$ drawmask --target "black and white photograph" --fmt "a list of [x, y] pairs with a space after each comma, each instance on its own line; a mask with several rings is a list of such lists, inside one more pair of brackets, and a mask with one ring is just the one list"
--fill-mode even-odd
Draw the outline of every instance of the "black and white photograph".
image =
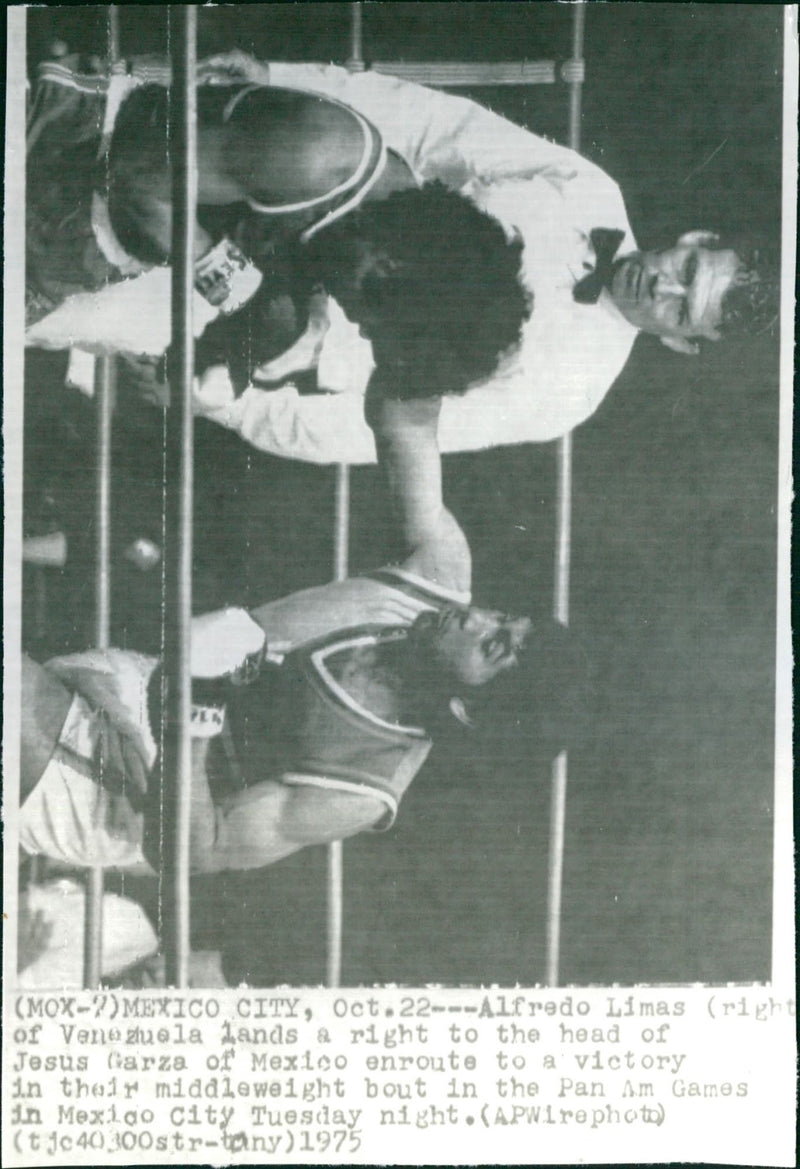
[[[791, 643], [788, 592], [796, 149], [796, 10], [777, 4], [323, 1], [223, 5], [47, 5], [10, 11], [6, 187], [5, 478], [6, 482], [5, 691], [17, 721], [5, 723], [6, 992], [93, 991], [144, 1003], [160, 990], [282, 992], [330, 989], [333, 1015], [369, 1024], [364, 988], [437, 988], [436, 993], [522, 987], [552, 994], [562, 1043], [596, 1043], [595, 1069], [635, 1014], [684, 1015], [680, 988], [703, 988], [709, 1018], [749, 1014], [713, 988], [757, 987], [765, 1017], [793, 1029], [791, 882]], [[35, 1136], [40, 1099], [18, 1089], [14, 1164], [155, 1163], [147, 1145], [65, 1146]], [[359, 1159], [351, 1131], [341, 1148], [323, 1146], [325, 1100], [308, 1146], [279, 1144], [235, 1143], [222, 1106], [220, 1161]], [[571, 1061], [528, 1078], [527, 1095], [559, 1106], [597, 1095], [611, 1125], [617, 1097]], [[669, 1044], [635, 1065], [672, 1077], [665, 1116], [688, 1096], [755, 1096], [744, 1077], [717, 1067], [718, 1093], [699, 1088]], [[427, 1011], [507, 1014], [481, 995], [404, 1009], [428, 1051]], [[472, 1110], [466, 1087], [447, 1124], [504, 1125], [503, 1101]], [[278, 1011], [267, 1037], [202, 1035], [208, 1049], [287, 1042]], [[400, 1076], [381, 1087], [381, 1126], [400, 1124]], [[29, 1075], [36, 1042], [26, 1021], [7, 1054]], [[534, 997], [524, 1008], [525, 1044], [540, 1043]], [[195, 1146], [161, 1145], [171, 1159], [205, 1163]], [[114, 1042], [101, 1031], [86, 1038], [89, 1062]]]

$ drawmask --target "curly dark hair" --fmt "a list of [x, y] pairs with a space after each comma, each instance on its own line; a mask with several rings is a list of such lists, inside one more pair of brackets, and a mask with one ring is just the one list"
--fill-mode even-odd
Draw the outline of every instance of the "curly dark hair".
[[722, 317], [718, 328], [723, 337], [756, 336], [769, 330], [779, 317], [780, 271], [772, 249], [763, 242], [743, 237], [720, 238], [713, 245], [715, 250], [732, 249], [739, 257], [740, 267], [731, 286], [722, 299]]
[[309, 246], [309, 256], [325, 278], [327, 271], [334, 296], [337, 271], [352, 262], [361, 241], [389, 260], [384, 272], [366, 275], [361, 290], [383, 392], [389, 396], [411, 398], [464, 393], [471, 384], [491, 377], [503, 355], [519, 344], [522, 323], [530, 315], [532, 300], [520, 281], [521, 239], [508, 239], [501, 224], [463, 196], [434, 181], [416, 189], [398, 191], [365, 205], [315, 238]]

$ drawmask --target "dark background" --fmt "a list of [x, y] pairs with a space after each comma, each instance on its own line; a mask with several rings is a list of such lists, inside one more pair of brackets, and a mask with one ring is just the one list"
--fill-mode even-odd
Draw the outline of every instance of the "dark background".
[[[643, 337], [611, 394], [575, 438], [572, 624], [592, 663], [592, 697], [570, 754], [561, 968], [565, 983], [765, 981], [770, 975], [778, 375], [776, 330], [748, 344], [732, 342], [689, 360]], [[639, 243], [661, 244], [694, 227], [755, 230], [780, 243], [782, 7], [765, 5], [589, 4], [586, 25], [582, 149], [620, 182]], [[533, 984], [543, 978], [550, 764], [521, 745], [507, 744], [503, 751], [461, 759], [436, 751], [410, 790], [392, 833], [350, 841], [345, 848], [344, 982]], [[330, 575], [333, 471], [271, 459], [206, 423], [197, 427], [196, 608], [267, 600]], [[25, 643], [41, 656], [91, 641], [93, 456], [90, 405], [62, 389], [62, 359], [30, 354], [26, 390], [26, 521], [30, 531], [58, 521], [70, 535], [70, 559], [64, 571], [48, 573], [47, 620], [32, 576], [25, 581]], [[547, 443], [446, 458], [446, 494], [474, 549], [476, 599], [513, 610], [548, 611], [552, 586], [555, 447]], [[224, 944], [229, 977], [259, 984], [321, 981], [324, 968], [324, 850], [316, 848], [259, 873], [195, 882], [193, 921], [196, 944]], [[559, 3], [390, 3], [367, 4], [364, 27], [367, 59], [564, 59], [570, 52], [570, 7]], [[140, 649], [157, 645], [159, 581], [131, 566], [120, 554], [136, 534], [160, 539], [160, 420], [121, 386], [116, 428], [114, 641]], [[344, 61], [348, 52], [348, 5], [304, 3], [211, 8], [200, 11], [200, 54], [237, 46], [263, 57]], [[353, 471], [352, 569], [372, 567], [396, 553], [383, 489], [373, 468]], [[28, 10], [30, 64], [42, 57], [55, 36], [81, 52], [103, 52], [106, 11], [89, 7]], [[472, 96], [533, 130], [566, 140], [567, 93], [560, 85], [476, 91]], [[122, 6], [122, 53], [163, 51], [164, 8]]]

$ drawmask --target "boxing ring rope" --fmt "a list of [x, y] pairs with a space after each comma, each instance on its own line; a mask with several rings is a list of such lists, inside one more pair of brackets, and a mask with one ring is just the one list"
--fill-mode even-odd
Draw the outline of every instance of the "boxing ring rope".
[[[553, 762], [551, 780], [551, 799], [548, 871], [546, 940], [546, 984], [551, 987], [559, 984], [560, 938], [567, 775], [567, 752], [562, 750]], [[569, 624], [572, 480], [572, 434], [568, 433], [557, 442], [557, 492], [556, 535], [553, 614], [555, 619], [565, 626]], [[583, 73], [583, 53], [585, 8], [582, 0], [573, 6], [572, 58], [563, 74], [569, 85], [569, 146], [576, 151], [580, 150], [580, 128]]]
[[193, 413], [194, 337], [193, 328], [194, 236], [197, 196], [196, 45], [197, 6], [171, 5], [168, 13], [170, 58], [172, 74], [169, 98], [169, 148], [172, 161], [172, 347], [169, 376], [172, 403], [166, 414], [168, 425], [179, 427], [179, 456], [178, 483], [165, 481], [165, 505], [177, 524], [177, 551], [165, 548], [166, 610], [163, 616], [165, 700], [167, 723], [161, 755], [162, 807], [165, 813], [168, 885], [165, 946], [167, 983], [179, 987], [187, 986], [190, 943], [190, 875], [191, 743], [190, 737], [193, 514]]
[[[115, 361], [110, 355], [97, 358], [95, 376], [96, 471], [96, 540], [94, 645], [101, 650], [110, 647], [110, 565], [111, 449], [113, 402], [115, 383]], [[84, 954], [84, 986], [88, 989], [98, 988], [100, 982], [102, 943], [102, 914], [104, 879], [102, 867], [94, 867], [87, 873]]]
[[[327, 846], [326, 910], [326, 986], [336, 989], [341, 983], [343, 914], [343, 841], [335, 841]], [[337, 464], [335, 472], [335, 500], [333, 566], [334, 581], [346, 580], [349, 572], [350, 467], [346, 464]], [[350, 53], [346, 67], [352, 72], [362, 72], [365, 67], [363, 52], [363, 23], [362, 4], [356, 0], [350, 6]]]
[[[343, 914], [343, 841], [335, 841], [328, 845], [327, 854], [326, 963], [326, 985], [334, 988], [339, 986], [341, 981]], [[345, 464], [338, 464], [335, 471], [335, 505], [333, 558], [334, 580], [339, 581], [347, 578], [349, 570], [350, 468]]]
[[[94, 628], [94, 643], [98, 649], [107, 649], [110, 643], [111, 578], [111, 443], [116, 374], [115, 359], [108, 355], [97, 358], [95, 368], [96, 499], [95, 623]], [[88, 990], [98, 987], [100, 982], [102, 953], [102, 919], [104, 875], [101, 867], [89, 869], [86, 880], [86, 906], [84, 930], [84, 985]], [[107, 50], [109, 65], [113, 66], [120, 56], [119, 13], [115, 5], [108, 7]]]

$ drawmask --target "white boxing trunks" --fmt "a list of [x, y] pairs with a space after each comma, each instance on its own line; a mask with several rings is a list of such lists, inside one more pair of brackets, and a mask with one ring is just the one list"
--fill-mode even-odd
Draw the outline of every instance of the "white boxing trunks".
[[100, 786], [93, 777], [92, 762], [98, 743], [101, 716], [81, 695], [75, 694], [56, 748], [41, 778], [22, 806], [19, 818], [19, 844], [30, 855], [44, 855], [70, 866], [87, 867], [127, 868], [146, 864], [142, 849], [143, 817], [113, 793]]

